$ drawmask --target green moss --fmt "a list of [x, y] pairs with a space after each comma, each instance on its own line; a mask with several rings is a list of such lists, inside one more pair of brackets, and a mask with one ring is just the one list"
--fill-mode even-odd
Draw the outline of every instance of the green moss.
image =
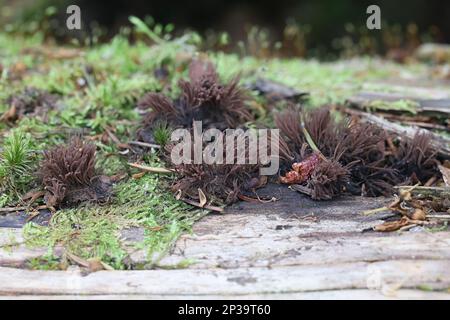
[[132, 180], [120, 183], [115, 188], [116, 197], [111, 204], [104, 206], [87, 206], [61, 210], [54, 214], [49, 227], [38, 226], [33, 223], [27, 224], [24, 229], [24, 235], [27, 245], [32, 246], [47, 247], [52, 249], [56, 246], [62, 246], [70, 252], [83, 258], [98, 258], [117, 269], [122, 269], [127, 267], [124, 260], [127, 256], [126, 247], [120, 236], [120, 231], [126, 228], [135, 227], [142, 227], [146, 229], [145, 236], [143, 242], [135, 244], [136, 248], [142, 248], [148, 251], [149, 264], [156, 263], [167, 251], [181, 233], [190, 231], [194, 222], [206, 213], [202, 210], [192, 210], [185, 204], [175, 200], [173, 196], [163, 191], [160, 186], [158, 177], [147, 175], [137, 180]]
[[153, 132], [154, 138], [156, 143], [162, 146], [166, 145], [167, 142], [169, 142], [171, 135], [172, 130], [171, 129], [166, 122], [157, 122], [154, 127]]
[[61, 263], [59, 258], [52, 255], [46, 255], [44, 256], [30, 259], [27, 263], [27, 267], [34, 270], [60, 270], [61, 268]]
[[432, 292], [436, 290], [431, 286], [427, 284], [423, 284], [421, 285], [420, 285], [416, 288], [419, 290], [427, 292]]
[[28, 135], [19, 130], [12, 130], [3, 143], [3, 149], [0, 155], [0, 190], [1, 192], [11, 196], [15, 196], [25, 191], [26, 187], [32, 179], [31, 171], [32, 165], [32, 153], [30, 139], [30, 135]]
[[401, 68], [413, 74], [421, 74], [425, 72], [423, 67], [411, 66], [401, 66], [393, 63], [370, 58], [361, 58], [357, 60], [342, 61], [333, 63], [324, 63], [316, 60], [294, 59], [259, 59], [252, 57], [241, 57], [236, 54], [226, 54], [218, 52], [209, 54], [217, 66], [219, 72], [224, 78], [228, 78], [235, 74], [241, 73], [243, 82], [249, 82], [260, 76], [309, 93], [311, 98], [306, 105], [314, 107], [330, 103], [344, 103], [346, 99], [360, 91], [367, 82], [374, 81], [388, 77], [397, 75]]
[[367, 109], [370, 111], [375, 110], [392, 111], [407, 112], [411, 114], [416, 114], [417, 112], [417, 108], [420, 107], [419, 103], [415, 101], [401, 99], [403, 100], [392, 101], [374, 100], [367, 104]]
[[449, 225], [448, 221], [444, 221], [443, 225], [438, 227], [427, 227], [426, 230], [433, 233], [441, 232], [446, 231], [449, 229]]

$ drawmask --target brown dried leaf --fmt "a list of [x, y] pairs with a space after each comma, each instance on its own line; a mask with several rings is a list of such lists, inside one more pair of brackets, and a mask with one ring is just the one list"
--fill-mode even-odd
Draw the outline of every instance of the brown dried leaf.
[[66, 254], [67, 258], [68, 258], [73, 262], [77, 264], [82, 267], [88, 268], [89, 267], [89, 263], [87, 260], [77, 256], [76, 255], [69, 252], [64, 253]]
[[88, 273], [90, 273], [105, 270], [115, 270], [111, 266], [103, 262], [98, 258], [95, 258], [85, 259], [78, 256], [69, 252], [66, 252], [66, 256], [74, 263], [82, 267], [87, 269]]
[[142, 178], [147, 172], [145, 171], [141, 171], [143, 172], [136, 173], [132, 175], [132, 178], [137, 180], [138, 179]]
[[6, 112], [4, 112], [0, 118], [0, 121], [11, 122], [15, 121], [18, 118], [17, 109], [14, 103]]
[[426, 220], [426, 214], [424, 210], [420, 208], [416, 208], [411, 216], [411, 219], [414, 220], [418, 220], [422, 221]]
[[203, 191], [199, 188], [198, 189], [199, 199], [200, 207], [202, 207], [202, 209], [207, 202], [207, 199]]
[[386, 222], [382, 224], [378, 225], [373, 228], [375, 231], [384, 232], [390, 232], [398, 230], [403, 227], [410, 224], [410, 220], [406, 217], [403, 217], [399, 220], [388, 222]]
[[[104, 264], [103, 263], [100, 259], [96, 258], [90, 258], [92, 259], [87, 259], [88, 265], [88, 269], [90, 273], [100, 271], [105, 270]], [[111, 268], [110, 266], [109, 268]]]
[[159, 231], [163, 229], [163, 227], [161, 226], [156, 226], [148, 228], [149, 230], [154, 231]]

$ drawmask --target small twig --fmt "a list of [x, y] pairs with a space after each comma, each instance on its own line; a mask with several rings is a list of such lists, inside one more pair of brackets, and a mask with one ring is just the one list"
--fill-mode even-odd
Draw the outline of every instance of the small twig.
[[424, 128], [433, 129], [435, 129], [449, 131], [448, 127], [443, 125], [436, 124], [424, 122], [412, 121], [402, 121], [402, 123], [411, 126], [416, 126]]
[[175, 172], [174, 170], [160, 167], [152, 167], [141, 165], [134, 163], [127, 163], [132, 167], [136, 168], [149, 172], [156, 173], [160, 173], [167, 174]]
[[136, 145], [145, 147], [158, 149], [162, 147], [161, 146], [157, 144], [153, 144], [137, 141], [129, 141], [128, 144], [132, 145]]
[[271, 197], [271, 199], [261, 199], [257, 193], [255, 192], [257, 199], [262, 203], [266, 203], [275, 202], [279, 200], [279, 199], [275, 197]]
[[41, 212], [37, 211], [35, 212], [28, 217], [27, 218], [25, 222], [27, 223], [31, 221], [36, 217], [40, 215], [40, 213]]
[[360, 213], [363, 215], [367, 216], [377, 213], [390, 210], [391, 209], [385, 206], [384, 207], [376, 208], [377, 209], [366, 210]]
[[427, 218], [438, 219], [450, 219], [450, 215], [427, 215]]
[[44, 196], [45, 192], [41, 190], [37, 191], [33, 190], [28, 192], [20, 199], [23, 201], [30, 199], [29, 203], [28, 201], [28, 206], [30, 206], [38, 199]]
[[259, 202], [258, 199], [250, 197], [240, 194], [239, 193], [238, 198], [241, 200], [248, 202]]
[[121, 142], [120, 141], [114, 134], [112, 131], [105, 127], [104, 129], [107, 134], [110, 138], [119, 148], [122, 148], [125, 149], [130, 147], [128, 145]]
[[22, 207], [8, 207], [0, 208], [0, 212], [9, 212], [22, 211], [28, 209], [28, 207], [24, 206]]
[[443, 197], [450, 196], [450, 187], [433, 187], [417, 186], [417, 185], [412, 188], [411, 186], [395, 186], [394, 189], [401, 191], [411, 192], [412, 195], [419, 196], [426, 196]]
[[41, 210], [47, 209], [49, 208], [45, 205], [41, 205], [36, 208], [32, 208], [28, 206], [18, 207], [8, 207], [0, 208], [0, 212], [2, 212], [6, 213], [11, 212], [22, 211], [30, 209]]
[[268, 203], [278, 201], [278, 199], [274, 197], [273, 197], [270, 199], [261, 199], [255, 191], [255, 193], [257, 198], [253, 198], [245, 195], [239, 194], [238, 197], [241, 200], [249, 202], [266, 203]]
[[200, 208], [209, 210], [219, 212], [223, 212], [224, 210], [223, 208], [215, 206], [207, 205], [201, 206], [201, 204], [197, 202], [193, 201], [189, 199], [183, 198], [179, 199], [186, 203]]

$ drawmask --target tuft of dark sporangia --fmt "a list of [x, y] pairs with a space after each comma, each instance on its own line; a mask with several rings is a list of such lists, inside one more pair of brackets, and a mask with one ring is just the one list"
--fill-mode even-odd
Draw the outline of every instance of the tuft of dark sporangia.
[[39, 174], [45, 191], [44, 200], [48, 207], [61, 207], [88, 201], [101, 202], [105, 201], [111, 196], [111, 181], [109, 177], [97, 174], [95, 166], [95, 157], [96, 149], [95, 145], [83, 142], [80, 138], [73, 138], [68, 145], [59, 145], [52, 149], [44, 152], [44, 158], [41, 163]]

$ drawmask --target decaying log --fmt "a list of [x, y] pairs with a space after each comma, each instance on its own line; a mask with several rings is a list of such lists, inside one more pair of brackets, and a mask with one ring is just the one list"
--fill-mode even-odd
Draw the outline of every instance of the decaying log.
[[450, 99], [420, 99], [415, 97], [409, 96], [405, 96], [404, 94], [392, 93], [362, 92], [346, 100], [348, 104], [359, 109], [365, 110], [369, 107], [372, 101], [380, 101], [393, 102], [403, 100], [413, 101], [417, 103], [416, 112], [429, 114], [430, 113], [436, 114], [445, 117], [449, 117], [450, 113]]
[[382, 117], [369, 113], [350, 109], [346, 109], [343, 111], [349, 114], [358, 116], [363, 122], [369, 122], [377, 125], [383, 128], [388, 131], [392, 132], [400, 136], [404, 135], [407, 137], [412, 139], [417, 133], [425, 133], [431, 135], [431, 143], [434, 149], [442, 156], [449, 158], [450, 156], [450, 139], [444, 136], [439, 135], [429, 130], [412, 126], [407, 127], [387, 120]]
[[[416, 289], [382, 290], [358, 289], [351, 290], [337, 290], [285, 293], [269, 293], [240, 295], [238, 299], [259, 300], [276, 300], [280, 299], [287, 300], [398, 300], [446, 300], [450, 299], [450, 294], [445, 292], [431, 291]], [[71, 300], [75, 299], [98, 300], [163, 300], [169, 298], [173, 300], [199, 299], [206, 300], [235, 300], [237, 296], [224, 294], [222, 295], [198, 295], [194, 296], [178, 295], [172, 295], [134, 294], [130, 295], [110, 293], [103, 295], [97, 295], [85, 294], [80, 296], [68, 295], [16, 295], [0, 296], [0, 300]]]
[[331, 290], [369, 289], [394, 295], [397, 289], [414, 289], [424, 285], [431, 290], [446, 290], [450, 285], [449, 260], [432, 261], [416, 260], [415, 262], [398, 260], [368, 263], [361, 262], [335, 265], [280, 267], [275, 269], [265, 268], [250, 268], [206, 270], [193, 269], [175, 270], [121, 271], [100, 271], [84, 276], [76, 269], [65, 271], [32, 271], [0, 267], [0, 295], [111, 295], [138, 295], [185, 296], [186, 298], [211, 295], [224, 296], [261, 296], [267, 294], [291, 294], [301, 292], [313, 292]]
[[[63, 297], [97, 299], [136, 298], [219, 298], [226, 299], [238, 296], [243, 299], [308, 298], [327, 297], [337, 299], [352, 297], [363, 299], [422, 298], [450, 298], [447, 292], [430, 292], [416, 290], [422, 285], [429, 290], [444, 290], [450, 287], [448, 268], [450, 261], [450, 232], [429, 233], [424, 230], [383, 235], [373, 232], [362, 232], [380, 223], [392, 214], [388, 212], [379, 212], [368, 217], [359, 213], [365, 210], [385, 206], [392, 201], [388, 198], [343, 197], [333, 201], [313, 201], [308, 197], [278, 185], [269, 185], [257, 191], [260, 197], [274, 195], [281, 200], [269, 204], [240, 202], [229, 207], [221, 214], [211, 213], [195, 224], [191, 234], [182, 235], [166, 257], [148, 265], [156, 270], [130, 271], [102, 271], [83, 276], [83, 271], [76, 267], [70, 267], [68, 271], [37, 271], [9, 268], [14, 267], [26, 267], [28, 260], [46, 254], [47, 248], [37, 249], [26, 248], [20, 229], [16, 228], [7, 230], [0, 228], [0, 296], [7, 297], [15, 296], [33, 298]], [[137, 228], [122, 233], [121, 239], [129, 250], [131, 264], [143, 266], [153, 259], [146, 256], [147, 250], [136, 250], [136, 243], [144, 240], [145, 228]], [[56, 250], [55, 255], [61, 255], [61, 250]], [[175, 269], [183, 264], [185, 269]]]

